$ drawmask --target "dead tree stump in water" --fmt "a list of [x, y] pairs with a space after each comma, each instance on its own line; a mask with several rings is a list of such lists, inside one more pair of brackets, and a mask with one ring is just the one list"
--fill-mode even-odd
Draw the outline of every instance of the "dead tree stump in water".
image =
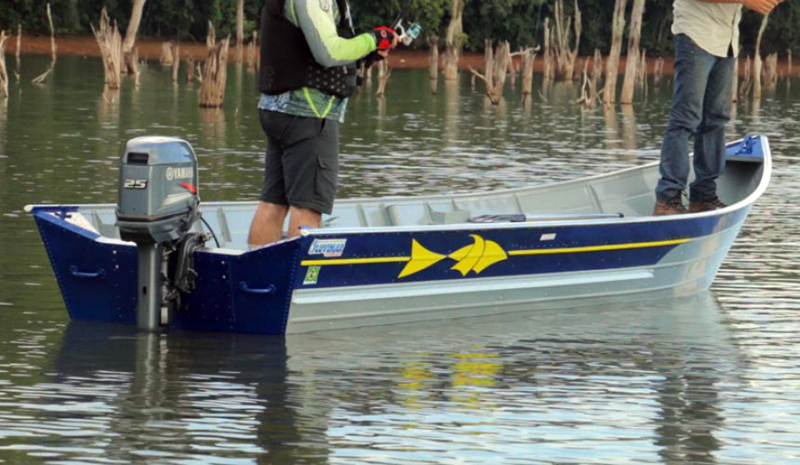
[[595, 49], [592, 65], [592, 71], [588, 74], [588, 69], [589, 59], [584, 63], [583, 78], [583, 82], [581, 90], [581, 96], [576, 103], [582, 103], [586, 109], [594, 109], [598, 101], [601, 101], [598, 89], [598, 81], [602, 72], [602, 56], [599, 49]]
[[495, 53], [492, 52], [492, 44], [491, 40], [486, 40], [485, 45], [485, 70], [484, 75], [470, 68], [471, 74], [484, 81], [486, 88], [486, 94], [493, 105], [499, 104], [502, 98], [509, 64], [508, 63], [511, 58], [510, 45], [507, 41], [499, 43]]
[[132, 7], [131, 17], [127, 28], [125, 37], [122, 46], [122, 54], [123, 58], [122, 69], [123, 73], [134, 75], [138, 75], [138, 54], [134, 53], [134, 48], [138, 32], [142, 17], [144, 5], [147, 0], [134, 0]]
[[195, 62], [194, 58], [190, 55], [187, 59], [187, 84], [192, 84], [195, 78]]
[[105, 84], [110, 89], [119, 89], [121, 81], [122, 61], [122, 40], [115, 22], [111, 22], [104, 7], [101, 13], [99, 25], [97, 30], [92, 24], [92, 30], [99, 46], [101, 52], [105, 75]]
[[258, 39], [258, 31], [254, 31], [252, 38], [248, 46], [247, 59], [248, 65], [248, 69], [256, 69], [256, 57], [259, 50], [257, 45]]
[[536, 49], [531, 48], [524, 51], [522, 57], [522, 93], [527, 99], [532, 93], [532, 86], [536, 53]]
[[[573, 81], [575, 63], [578, 51], [582, 30], [581, 13], [576, 0], [574, 0], [574, 24], [572, 18], [566, 18], [564, 12], [563, 0], [557, 0], [555, 6], [555, 36], [554, 45], [558, 70], [564, 77], [566, 81]], [[572, 24], [575, 38], [574, 48], [570, 48], [570, 27]]]
[[645, 0], [634, 0], [629, 29], [629, 38], [627, 51], [625, 71], [620, 98], [620, 104], [632, 104], [635, 88], [635, 83], [638, 76], [640, 56], [640, 41], [642, 21], [644, 10]]
[[762, 60], [760, 54], [760, 48], [762, 37], [767, 25], [769, 18], [769, 12], [763, 18], [757, 37], [753, 67], [752, 77], [753, 79], [753, 99], [760, 99], [762, 94], [761, 72], [762, 70]]
[[612, 44], [606, 64], [606, 75], [604, 91], [605, 105], [611, 105], [616, 103], [616, 87], [618, 78], [619, 62], [620, 55], [624, 31], [626, 22], [625, 17], [625, 12], [627, 0], [615, 0], [612, 28]]
[[174, 58], [173, 50], [175, 45], [172, 41], [162, 42], [162, 52], [159, 61], [162, 65], [172, 65]]
[[52, 18], [50, 3], [47, 3], [47, 11], [48, 23], [50, 28], [51, 36], [51, 63], [48, 69], [42, 74], [32, 80], [32, 83], [36, 84], [40, 84], [44, 82], [50, 73], [54, 70], [57, 58], [57, 48], [55, 40], [53, 23]]
[[463, 30], [463, 23], [462, 19], [465, 2], [464, 0], [452, 0], [451, 7], [451, 20], [448, 26], [446, 36], [446, 48], [444, 60], [445, 74], [445, 80], [449, 81], [456, 80], [458, 75], [458, 69], [464, 37]]
[[552, 79], [553, 75], [552, 53], [551, 36], [551, 29], [549, 25], [549, 17], [545, 19], [543, 33], [544, 33], [543, 70], [544, 79], [547, 80]]
[[657, 89], [660, 85], [660, 83], [663, 76], [664, 57], [660, 57], [655, 60], [654, 64], [653, 73], [653, 84]]
[[745, 98], [750, 91], [753, 84], [752, 81], [752, 72], [753, 66], [751, 60], [747, 55], [743, 69], [744, 70], [744, 74], [742, 78], [742, 84], [740, 87], [740, 98]]
[[236, 50], [235, 59], [236, 63], [240, 63], [243, 61], [244, 23], [244, 0], [238, 0], [237, 3], [236, 26]]
[[8, 87], [8, 80], [9, 80], [7, 71], [5, 53], [5, 44], [9, 37], [6, 35], [5, 31], [0, 31], [0, 100], [4, 100], [9, 96]]
[[773, 88], [777, 85], [778, 75], [778, 55], [776, 51], [772, 54], [768, 55], [764, 62], [765, 86], [769, 88]]
[[177, 83], [179, 78], [180, 58], [180, 45], [176, 45], [174, 53], [174, 58], [172, 66], [172, 79], [173, 83]]
[[439, 59], [438, 36], [434, 35], [429, 38], [430, 55], [429, 56], [429, 70], [430, 86], [432, 94], [436, 94], [438, 83]]
[[16, 39], [16, 48], [15, 53], [16, 63], [15, 74], [17, 82], [19, 82], [21, 78], [20, 76], [21, 62], [21, 49], [22, 33], [22, 29], [21, 24], [18, 24], [18, 27]]
[[229, 46], [229, 38], [226, 38], [215, 44], [210, 43], [208, 57], [205, 63], [202, 74], [202, 83], [200, 91], [199, 103], [200, 107], [209, 108], [215, 108], [220, 107], [224, 104], [225, 88], [227, 80], [227, 66]]

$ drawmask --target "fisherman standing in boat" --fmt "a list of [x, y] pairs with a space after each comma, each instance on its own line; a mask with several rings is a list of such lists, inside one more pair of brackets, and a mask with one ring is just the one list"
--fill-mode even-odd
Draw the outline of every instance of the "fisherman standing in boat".
[[[660, 171], [661, 178], [656, 188], [656, 203], [653, 215], [664, 215], [700, 212], [726, 207], [716, 194], [716, 179], [724, 170], [725, 150], [725, 125], [730, 119], [731, 90], [735, 60], [739, 50], [739, 26], [742, 6], [766, 15], [784, 0], [673, 0], [674, 21], [672, 27], [675, 45], [674, 92], [668, 127], [664, 136], [661, 152]], [[686, 188], [689, 172], [689, 137], [694, 135], [694, 162], [695, 180], [690, 187], [690, 203], [688, 211], [682, 202], [682, 193]]]
[[356, 61], [366, 57], [371, 61], [385, 58], [398, 41], [392, 28], [380, 27], [369, 33], [355, 35], [347, 0], [267, 0], [262, 12], [261, 27], [262, 40], [259, 90], [263, 94], [259, 104], [260, 121], [267, 138], [265, 177], [259, 204], [250, 228], [248, 242], [250, 246], [263, 245], [280, 240], [286, 215], [290, 215], [288, 237], [298, 236], [301, 226], [318, 227], [323, 213], [330, 214], [337, 188], [339, 123], [343, 121], [348, 98], [357, 88]]

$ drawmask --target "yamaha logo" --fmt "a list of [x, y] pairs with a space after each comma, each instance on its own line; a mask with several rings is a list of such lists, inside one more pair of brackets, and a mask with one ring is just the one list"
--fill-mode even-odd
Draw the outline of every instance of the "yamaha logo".
[[168, 167], [166, 170], [166, 179], [170, 181], [177, 179], [193, 179], [193, 169], [189, 167]]

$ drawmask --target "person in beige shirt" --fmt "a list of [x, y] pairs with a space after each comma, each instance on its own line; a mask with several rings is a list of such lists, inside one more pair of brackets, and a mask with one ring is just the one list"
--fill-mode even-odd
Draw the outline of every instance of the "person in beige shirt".
[[[716, 194], [716, 179], [724, 170], [725, 150], [725, 125], [730, 119], [731, 88], [735, 58], [738, 54], [739, 26], [743, 7], [766, 15], [784, 0], [673, 0], [674, 19], [672, 29], [675, 46], [674, 91], [668, 127], [665, 133], [661, 150], [660, 173], [661, 177], [657, 185], [654, 215], [662, 215], [700, 212], [726, 207]], [[690, 186], [688, 211], [683, 203], [682, 195], [687, 186], [689, 171], [689, 139], [694, 135], [694, 162], [695, 181]]]

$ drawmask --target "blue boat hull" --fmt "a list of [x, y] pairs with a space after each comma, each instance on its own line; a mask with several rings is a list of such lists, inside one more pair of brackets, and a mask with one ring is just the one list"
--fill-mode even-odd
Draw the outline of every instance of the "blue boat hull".
[[[464, 224], [433, 227], [318, 229], [297, 238], [250, 251], [206, 249], [196, 252], [197, 290], [182, 297], [180, 308], [174, 313], [171, 327], [182, 329], [277, 334], [526, 310], [543, 306], [554, 307], [589, 305], [606, 300], [672, 296], [708, 289], [760, 191], [722, 211], [666, 217], [642, 217], [556, 222], [550, 221], [497, 224]], [[137, 253], [134, 244], [107, 239], [95, 231], [78, 226], [71, 219], [81, 208], [76, 206], [37, 206], [29, 208], [37, 223], [71, 319], [136, 324]], [[768, 149], [760, 154], [763, 179], [752, 182], [762, 192], [769, 177]]]

